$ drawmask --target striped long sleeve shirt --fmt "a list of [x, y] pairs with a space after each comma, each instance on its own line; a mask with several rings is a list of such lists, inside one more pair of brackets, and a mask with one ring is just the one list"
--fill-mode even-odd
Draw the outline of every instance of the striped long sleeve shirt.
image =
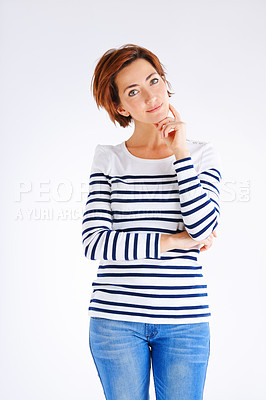
[[86, 259], [99, 261], [97, 277], [92, 284], [92, 292], [89, 309], [89, 315], [118, 320], [152, 323], [178, 324], [208, 321], [211, 314], [208, 302], [207, 284], [203, 275], [202, 266], [198, 260], [200, 244], [187, 249], [176, 249], [160, 252], [160, 242], [161, 234], [174, 234], [186, 230], [193, 239], [200, 240], [207, 238], [218, 225], [220, 214], [220, 204], [221, 162], [220, 157], [211, 142], [200, 142], [187, 139], [187, 146], [191, 156], [177, 160], [174, 155], [161, 159], [145, 159], [137, 157], [130, 153], [124, 142], [117, 145], [97, 145], [92, 162], [89, 185], [89, 190], [82, 221], [82, 241]]

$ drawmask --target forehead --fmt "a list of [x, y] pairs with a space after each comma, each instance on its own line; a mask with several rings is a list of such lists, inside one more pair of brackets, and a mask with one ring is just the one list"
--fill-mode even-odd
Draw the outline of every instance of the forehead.
[[135, 60], [130, 64], [125, 67], [117, 74], [116, 78], [116, 82], [118, 86], [126, 86], [135, 83], [135, 84], [140, 83], [145, 80], [145, 79], [149, 74], [153, 72], [157, 72], [150, 62], [149, 62], [145, 59], [139, 59]]

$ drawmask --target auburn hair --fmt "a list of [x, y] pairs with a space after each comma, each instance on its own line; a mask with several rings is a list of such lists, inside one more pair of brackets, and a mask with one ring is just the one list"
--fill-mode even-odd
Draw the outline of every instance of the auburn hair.
[[[93, 86], [93, 96], [96, 102], [98, 109], [101, 107], [107, 111], [112, 122], [115, 124], [115, 120], [123, 127], [127, 127], [132, 120], [131, 116], [126, 117], [117, 112], [117, 108], [120, 103], [120, 100], [117, 86], [115, 82], [116, 75], [125, 67], [137, 59], [142, 58], [147, 60], [154, 67], [157, 72], [168, 85], [170, 89], [171, 87], [170, 83], [166, 80], [166, 75], [165, 68], [156, 55], [145, 48], [132, 44], [126, 44], [121, 46], [117, 49], [113, 48], [106, 51], [99, 60], [95, 68], [91, 83], [91, 89]], [[169, 98], [173, 94], [167, 90]]]

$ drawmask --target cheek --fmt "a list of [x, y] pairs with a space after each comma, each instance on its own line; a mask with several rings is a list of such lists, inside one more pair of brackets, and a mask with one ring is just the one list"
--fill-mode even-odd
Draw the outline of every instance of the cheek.
[[166, 85], [163, 83], [161, 85], [161, 91], [167, 95], [168, 97], [167, 89]]
[[132, 100], [129, 105], [129, 107], [134, 114], [138, 114], [143, 106], [145, 107], [145, 103], [141, 96], [138, 96], [138, 98], [132, 99]]

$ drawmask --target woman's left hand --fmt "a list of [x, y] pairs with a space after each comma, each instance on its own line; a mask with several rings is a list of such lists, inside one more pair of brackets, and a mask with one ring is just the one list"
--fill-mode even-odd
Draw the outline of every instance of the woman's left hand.
[[181, 121], [180, 115], [170, 103], [169, 108], [175, 118], [167, 117], [158, 123], [153, 124], [160, 132], [162, 137], [165, 141], [168, 146], [173, 152], [177, 151], [182, 151], [187, 152], [186, 139], [186, 123]]

